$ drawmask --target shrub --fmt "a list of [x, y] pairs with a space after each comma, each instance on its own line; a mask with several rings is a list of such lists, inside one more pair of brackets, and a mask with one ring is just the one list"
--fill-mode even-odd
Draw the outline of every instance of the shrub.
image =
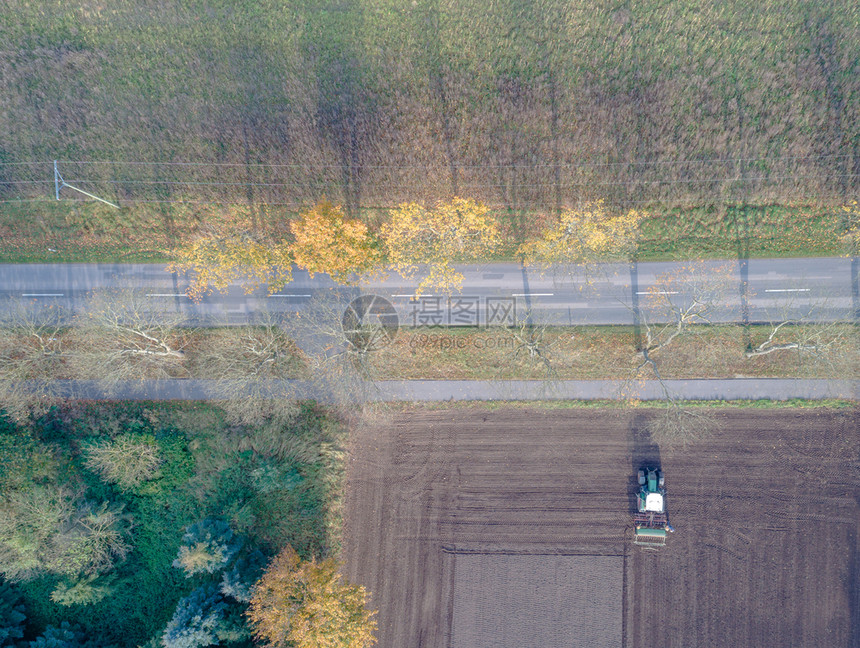
[[65, 582], [60, 582], [51, 595], [51, 600], [63, 606], [86, 605], [99, 602], [113, 592], [113, 588], [109, 582], [103, 582], [100, 584], [95, 584], [96, 576], [90, 576], [69, 584]]
[[223, 595], [242, 603], [249, 603], [253, 595], [255, 585], [261, 576], [266, 564], [266, 557], [260, 552], [255, 550], [246, 557], [237, 560], [232, 569], [223, 573], [220, 590]]
[[194, 459], [188, 448], [186, 439], [182, 432], [172, 429], [162, 429], [156, 436], [159, 454], [164, 460], [157, 473], [151, 481], [141, 484], [135, 494], [149, 496], [162, 497], [177, 487], [185, 483], [194, 473]]
[[122, 490], [130, 490], [155, 477], [159, 466], [162, 462], [155, 439], [152, 435], [140, 435], [126, 434], [109, 441], [97, 441], [85, 448], [85, 464], [87, 468], [96, 473], [107, 482], [115, 484]]
[[24, 622], [26, 618], [25, 609], [21, 600], [20, 594], [7, 583], [0, 581], [0, 647], [14, 646], [16, 641], [23, 638]]
[[251, 478], [254, 489], [261, 494], [268, 494], [281, 489], [287, 489], [291, 490], [301, 483], [303, 478], [295, 467], [291, 467], [285, 470], [275, 465], [268, 461], [264, 460], [261, 465], [251, 472]]
[[84, 635], [79, 625], [72, 625], [64, 621], [58, 626], [48, 626], [43, 634], [35, 640], [28, 643], [28, 648], [115, 648], [97, 640], [87, 640]]
[[173, 562], [173, 566], [184, 570], [187, 577], [203, 572], [213, 573], [224, 567], [239, 550], [243, 543], [241, 538], [235, 535], [226, 523], [220, 520], [207, 519], [187, 527], [183, 539], [184, 545], [180, 547], [177, 558]]
[[124, 559], [131, 547], [129, 540], [131, 529], [131, 517], [122, 512], [122, 507], [111, 506], [107, 501], [98, 506], [91, 502], [84, 502], [77, 510], [67, 527], [53, 539], [51, 549], [48, 553], [47, 564], [51, 571], [71, 576], [80, 574], [93, 575], [108, 571], [117, 560]]

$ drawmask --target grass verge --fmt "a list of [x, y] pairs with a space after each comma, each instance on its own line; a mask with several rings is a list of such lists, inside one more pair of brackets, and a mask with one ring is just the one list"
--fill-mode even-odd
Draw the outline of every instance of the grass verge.
[[[493, 380], [528, 379], [589, 380], [629, 378], [642, 359], [636, 352], [633, 326], [578, 326], [574, 327], [547, 327], [540, 333], [540, 357], [532, 355], [519, 329], [484, 329], [462, 328], [436, 329], [401, 329], [393, 343], [374, 354], [372, 368], [376, 379]], [[860, 354], [856, 329], [847, 324], [830, 331], [833, 336], [841, 335], [843, 339], [819, 355], [788, 350], [747, 359], [744, 328], [737, 326], [698, 326], [691, 334], [677, 338], [670, 346], [653, 356], [660, 364], [661, 375], [668, 379], [762, 377], [847, 378], [860, 361]], [[749, 335], [755, 345], [764, 340], [770, 331], [770, 327], [752, 326]], [[797, 335], [803, 332], [796, 327], [783, 333]]]
[[[68, 263], [72, 262], [167, 263], [176, 244], [191, 238], [200, 232], [223, 227], [257, 228], [276, 236], [286, 235], [288, 222], [297, 214], [282, 207], [178, 204], [150, 205], [131, 205], [118, 210], [100, 203], [40, 201], [0, 204], [0, 263]], [[677, 260], [697, 258], [772, 257], [806, 257], [839, 255], [843, 253], [840, 235], [844, 228], [843, 213], [840, 208], [809, 205], [724, 205], [693, 206], [687, 208], [655, 206], [648, 210], [652, 216], [643, 223], [639, 257], [643, 261]], [[498, 211], [506, 238], [492, 261], [515, 261], [517, 246], [527, 238], [537, 235], [547, 216], [534, 212], [519, 215]], [[385, 212], [366, 211], [365, 217], [371, 224], [384, 222]]]

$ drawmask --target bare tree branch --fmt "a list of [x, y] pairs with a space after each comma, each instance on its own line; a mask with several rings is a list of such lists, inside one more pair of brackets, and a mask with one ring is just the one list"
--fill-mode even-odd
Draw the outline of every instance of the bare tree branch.
[[16, 301], [10, 302], [0, 323], [0, 407], [14, 418], [22, 419], [32, 412], [39, 413], [45, 411], [54, 400], [48, 388], [48, 382], [63, 375], [67, 334], [59, 307], [42, 305], [33, 301]]
[[753, 334], [762, 328], [768, 331], [767, 336], [756, 345], [746, 351], [745, 358], [750, 359], [787, 352], [794, 352], [799, 361], [808, 361], [811, 366], [820, 368], [824, 367], [832, 377], [840, 377], [859, 361], [856, 329], [851, 324], [850, 313], [846, 312], [842, 321], [822, 321], [821, 313], [825, 310], [827, 299], [823, 298], [808, 305], [802, 314], [797, 315], [797, 305], [793, 299], [782, 304], [772, 318], [770, 323], [765, 327], [753, 327]]
[[308, 366], [307, 378], [315, 394], [348, 410], [357, 406], [364, 407], [376, 391], [375, 381], [378, 377], [374, 361], [376, 352], [391, 341], [397, 330], [396, 316], [388, 309], [391, 305], [373, 295], [360, 295], [355, 291], [340, 294], [335, 293], [310, 303], [307, 308], [290, 319], [290, 335], [301, 347]]
[[306, 361], [294, 341], [284, 328], [285, 315], [264, 311], [253, 326], [216, 328], [207, 333], [203, 347], [200, 351], [200, 364], [194, 373], [214, 379], [212, 390], [228, 415], [236, 423], [254, 426], [271, 419], [290, 420], [298, 411], [298, 400], [300, 395], [296, 393], [291, 380], [304, 377]]
[[131, 289], [121, 289], [92, 295], [85, 311], [73, 333], [73, 342], [69, 354], [70, 362], [78, 377], [99, 380], [109, 392], [118, 388], [123, 382], [186, 377], [185, 349], [191, 338], [192, 332], [183, 314], [154, 309], [152, 303]]
[[649, 376], [658, 383], [667, 406], [662, 415], [654, 419], [649, 426], [654, 439], [668, 445], [679, 443], [685, 446], [688, 442], [704, 437], [710, 429], [711, 413], [707, 410], [693, 409], [675, 396], [669, 388], [660, 370], [661, 359], [674, 348], [673, 344], [679, 337], [694, 334], [696, 325], [711, 324], [710, 316], [728, 293], [731, 280], [731, 268], [707, 269], [702, 264], [693, 264], [674, 274], [666, 273], [658, 277], [656, 282], [648, 291], [642, 307], [636, 312], [643, 334], [641, 347], [634, 352], [642, 361], [633, 369], [621, 392], [634, 401], [635, 384]]

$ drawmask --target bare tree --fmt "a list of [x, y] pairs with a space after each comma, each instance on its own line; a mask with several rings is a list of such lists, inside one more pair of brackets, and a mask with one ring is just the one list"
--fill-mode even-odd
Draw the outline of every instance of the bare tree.
[[158, 309], [142, 295], [128, 288], [94, 294], [90, 299], [86, 311], [73, 332], [73, 341], [69, 353], [70, 362], [79, 378], [99, 380], [107, 391], [114, 392], [127, 382], [187, 377], [185, 350], [192, 337], [192, 331], [185, 317], [178, 313]]
[[793, 300], [779, 306], [767, 325], [753, 327], [751, 343], [745, 354], [748, 359], [761, 358], [775, 354], [779, 356], [789, 355], [796, 361], [798, 370], [812, 372], [819, 377], [839, 378], [848, 375], [860, 360], [857, 341], [858, 334], [847, 312], [839, 319], [829, 321], [825, 320], [826, 300], [804, 305], [800, 310]]
[[668, 406], [659, 411], [649, 420], [648, 425], [652, 440], [659, 445], [668, 446], [679, 444], [683, 446], [706, 438], [712, 434], [716, 425], [716, 421], [713, 411], [707, 407], [697, 407], [688, 402], [668, 396]]
[[728, 294], [731, 281], [729, 265], [716, 269], [706, 269], [704, 265], [694, 264], [683, 269], [677, 274], [665, 273], [657, 277], [657, 281], [647, 292], [646, 298], [638, 313], [638, 319], [642, 333], [641, 347], [636, 351], [643, 361], [636, 371], [648, 367], [660, 379], [657, 361], [659, 354], [669, 347], [680, 336], [694, 333], [696, 325], [711, 324], [711, 316], [719, 304]]
[[511, 364], [526, 371], [529, 377], [537, 377], [550, 382], [558, 381], [558, 363], [563, 360], [560, 348], [564, 338], [572, 339], [573, 335], [568, 332], [569, 328], [563, 327], [564, 333], [556, 327], [538, 310], [530, 310], [508, 330], [513, 343], [509, 356]]
[[297, 412], [297, 400], [300, 395], [296, 390], [294, 381], [304, 376], [305, 362], [301, 352], [284, 327], [286, 317], [265, 310], [255, 324], [250, 326], [217, 328], [206, 333], [205, 342], [199, 352], [199, 365], [194, 372], [214, 380], [210, 389], [228, 415], [236, 423], [254, 426], [271, 419], [290, 420]]
[[62, 374], [63, 369], [66, 333], [61, 312], [58, 307], [52, 306], [45, 307], [35, 302], [24, 302], [15, 300], [9, 303], [0, 322], [0, 407], [15, 419], [22, 419], [32, 412], [37, 414], [44, 411], [53, 401], [48, 382]]
[[622, 392], [633, 399], [636, 382], [648, 379], [657, 380], [667, 406], [663, 415], [654, 419], [649, 425], [654, 439], [666, 444], [678, 443], [685, 444], [706, 435], [711, 427], [711, 415], [708, 409], [694, 409], [670, 390], [661, 371], [661, 361], [671, 351], [673, 343], [681, 336], [695, 334], [697, 325], [710, 325], [712, 314], [728, 293], [731, 282], [730, 266], [710, 270], [702, 264], [693, 264], [676, 273], [660, 275], [648, 291], [642, 306], [635, 309], [634, 315], [640, 326], [642, 342], [635, 352], [640, 361], [625, 382]]
[[363, 407], [376, 393], [375, 353], [392, 341], [398, 326], [396, 313], [390, 303], [374, 295], [358, 295], [352, 293], [331, 296], [314, 302], [290, 320], [292, 337], [301, 345], [307, 362], [310, 390], [318, 397], [350, 410], [357, 406]]

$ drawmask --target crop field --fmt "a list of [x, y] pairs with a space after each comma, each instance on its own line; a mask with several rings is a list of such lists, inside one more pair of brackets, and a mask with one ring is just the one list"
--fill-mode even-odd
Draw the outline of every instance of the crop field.
[[[598, 197], [618, 206], [746, 204], [791, 206], [799, 201], [839, 201], [856, 197], [860, 162], [860, 89], [857, 3], [846, 0], [827, 2], [698, 3], [646, 0], [627, 6], [604, 2], [499, 2], [355, 0], [334, 3], [263, 0], [121, 0], [107, 4], [99, 0], [6, 0], [0, 21], [5, 46], [0, 51], [0, 201], [54, 197], [52, 161], [58, 159], [65, 183], [170, 220], [162, 206], [177, 202], [307, 205], [326, 195], [356, 213], [369, 208], [462, 195], [505, 208], [518, 230], [532, 208], [547, 210]], [[79, 199], [83, 196], [64, 188], [62, 198]]]
[[[830, 648], [857, 646], [860, 633], [857, 548], [860, 487], [858, 409], [720, 410], [714, 435], [686, 449], [657, 447], [646, 431], [649, 410], [561, 410], [464, 408], [453, 410], [411, 410], [354, 431], [348, 473], [344, 553], [347, 577], [368, 587], [379, 614], [379, 648], [406, 646], [437, 648], [528, 646], [820, 646]], [[669, 517], [676, 530], [662, 550], [644, 549], [631, 544], [636, 468], [659, 463], [665, 471]]]

